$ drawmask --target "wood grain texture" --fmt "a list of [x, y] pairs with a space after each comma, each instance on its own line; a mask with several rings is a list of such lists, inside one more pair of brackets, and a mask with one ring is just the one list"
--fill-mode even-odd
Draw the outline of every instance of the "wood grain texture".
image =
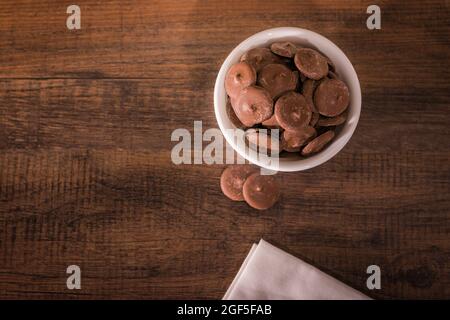
[[[262, 237], [375, 298], [450, 298], [450, 107], [448, 62], [450, 58], [449, 1], [379, 2], [382, 12], [382, 31], [368, 31], [365, 25], [367, 1], [174, 1], [77, 1], [82, 11], [82, 31], [66, 31], [65, 1], [0, 1], [0, 298], [156, 298], [221, 298], [237, 272], [252, 244]], [[202, 120], [204, 128], [217, 127], [211, 100], [216, 73], [228, 53], [242, 40], [260, 30], [279, 26], [299, 26], [322, 33], [342, 48], [356, 67], [363, 91], [363, 109], [359, 127], [347, 147], [327, 164], [304, 173], [277, 175], [283, 185], [282, 201], [269, 211], [257, 212], [243, 204], [230, 202], [220, 193], [219, 178], [223, 166], [189, 165], [175, 166], [170, 159], [170, 133], [177, 128], [192, 129], [194, 120]], [[373, 293], [365, 289], [367, 265], [378, 264], [382, 270], [382, 290]], [[66, 266], [77, 263], [82, 269], [82, 291], [66, 290]]]

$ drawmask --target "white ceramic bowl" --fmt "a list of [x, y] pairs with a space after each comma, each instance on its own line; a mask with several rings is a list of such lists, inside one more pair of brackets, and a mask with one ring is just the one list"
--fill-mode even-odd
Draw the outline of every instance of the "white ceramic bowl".
[[[216, 79], [214, 97], [214, 103], [215, 113], [219, 127], [227, 141], [238, 154], [252, 163], [264, 168], [272, 170], [289, 172], [307, 170], [323, 164], [337, 154], [347, 144], [355, 130], [361, 113], [361, 93], [360, 84], [356, 73], [351, 63], [344, 53], [332, 42], [326, 38], [314, 32], [305, 29], [289, 27], [271, 29], [257, 33], [239, 44], [229, 55], [223, 64]], [[237, 63], [242, 55], [247, 51], [256, 47], [267, 47], [272, 43], [277, 41], [289, 41], [303, 46], [317, 49], [331, 59], [339, 76], [349, 87], [350, 95], [350, 103], [347, 121], [340, 128], [334, 140], [322, 151], [308, 158], [302, 158], [298, 156], [285, 158], [280, 157], [279, 161], [272, 162], [262, 161], [252, 153], [246, 152], [245, 147], [237, 143], [226, 129], [235, 129], [227, 114], [226, 108], [227, 96], [224, 85], [226, 73], [233, 64]]]

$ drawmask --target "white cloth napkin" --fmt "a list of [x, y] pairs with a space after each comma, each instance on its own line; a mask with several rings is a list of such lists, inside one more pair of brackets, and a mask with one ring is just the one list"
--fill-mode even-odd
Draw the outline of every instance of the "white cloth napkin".
[[260, 244], [254, 244], [234, 280], [225, 295], [223, 299], [228, 300], [366, 300], [370, 298], [310, 265], [299, 259], [275, 247], [261, 239]]

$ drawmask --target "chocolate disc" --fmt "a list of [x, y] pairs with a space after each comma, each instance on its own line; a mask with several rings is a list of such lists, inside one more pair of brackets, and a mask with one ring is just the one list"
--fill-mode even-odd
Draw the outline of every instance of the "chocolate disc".
[[309, 125], [313, 127], [315, 127], [317, 125], [318, 121], [320, 118], [320, 117], [319, 113], [313, 112], [310, 123]]
[[313, 99], [316, 88], [319, 83], [319, 81], [311, 80], [312, 79], [307, 79], [303, 84], [302, 88], [302, 92], [312, 111], [313, 112], [317, 112], [316, 108], [314, 104], [314, 100]]
[[227, 101], [226, 109], [228, 118], [229, 118], [232, 123], [236, 128], [241, 128], [239, 129], [245, 128], [245, 124], [244, 126], [237, 116], [233, 108], [232, 104], [232, 98], [229, 97]]
[[298, 78], [294, 72], [284, 65], [280, 64], [269, 64], [262, 68], [258, 76], [258, 84], [269, 92], [272, 98], [275, 99], [285, 92], [292, 91], [296, 89], [298, 82]]
[[220, 184], [223, 193], [229, 198], [234, 201], [244, 201], [243, 194], [243, 186], [245, 181], [251, 174], [256, 173], [258, 169], [250, 165], [233, 165], [226, 168], [221, 175]]
[[283, 132], [282, 137], [282, 144], [283, 150], [290, 152], [296, 152], [300, 151], [300, 148], [307, 143], [312, 139], [316, 137], [317, 133], [313, 127], [308, 126], [297, 130], [287, 130]]
[[303, 156], [307, 156], [318, 152], [322, 150], [335, 136], [335, 135], [334, 131], [327, 131], [310, 142], [303, 148], [302, 153]]
[[270, 208], [278, 201], [280, 194], [280, 188], [274, 176], [268, 175], [260, 175], [259, 173], [255, 173], [248, 177], [245, 181], [243, 189], [243, 195], [246, 202], [252, 207], [259, 210], [265, 210]]
[[298, 93], [294, 92], [289, 92], [278, 99], [275, 105], [275, 109], [274, 113], [277, 120], [281, 127], [287, 130], [296, 130], [306, 126], [310, 123], [312, 113], [304, 96]]
[[259, 153], [262, 153], [271, 156], [277, 155], [280, 153], [281, 149], [279, 140], [269, 134], [273, 130], [255, 129], [248, 129], [245, 133], [246, 142], [250, 148]]
[[270, 129], [280, 129], [280, 126], [274, 114], [272, 117], [262, 122], [262, 125]]
[[255, 48], [250, 50], [243, 55], [240, 60], [248, 63], [258, 72], [264, 67], [269, 64], [273, 63], [277, 63], [282, 62], [280, 58], [271, 52], [271, 50], [267, 48]]
[[322, 117], [319, 119], [317, 125], [321, 127], [339, 126], [340, 125], [344, 123], [345, 123], [347, 117], [346, 114], [341, 114], [341, 115], [334, 117], [330, 118], [326, 118]]
[[256, 83], [257, 76], [255, 71], [253, 67], [249, 64], [245, 62], [241, 62], [232, 66], [229, 70], [226, 76], [225, 83], [225, 88], [227, 93], [230, 97], [235, 98], [240, 94], [241, 90], [247, 87]]
[[269, 93], [264, 89], [260, 87], [255, 86], [251, 86], [243, 89], [238, 97], [234, 106], [234, 110], [240, 121], [247, 127], [251, 127], [264, 121], [270, 118], [273, 114], [273, 101], [271, 98]]
[[305, 76], [311, 79], [318, 80], [324, 77], [328, 74], [329, 69], [327, 59], [322, 55], [315, 50], [307, 48], [302, 48], [297, 51], [294, 60], [297, 67]]
[[276, 42], [271, 45], [271, 48], [272, 52], [280, 56], [289, 58], [293, 58], [297, 52], [297, 48], [293, 43], [289, 42]]
[[324, 116], [330, 117], [334, 117], [344, 112], [347, 108], [349, 104], [350, 100], [350, 94], [348, 88], [343, 81], [335, 79], [328, 79], [321, 82], [317, 88], [314, 94], [314, 103], [319, 113]]

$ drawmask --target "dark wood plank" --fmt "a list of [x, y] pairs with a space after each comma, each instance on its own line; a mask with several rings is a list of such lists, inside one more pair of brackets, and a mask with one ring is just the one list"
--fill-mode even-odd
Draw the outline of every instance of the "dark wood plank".
[[[47, 0], [37, 3], [26, 0], [0, 3], [0, 34], [2, 53], [0, 63], [0, 77], [79, 77], [83, 78], [114, 77], [133, 78], [146, 77], [157, 80], [172, 80], [174, 74], [194, 80], [192, 86], [198, 85], [205, 73], [215, 72], [232, 48], [248, 36], [267, 28], [283, 26], [296, 26], [314, 30], [328, 37], [345, 51], [358, 70], [363, 83], [373, 86], [413, 86], [419, 89], [441, 87], [446, 87], [449, 75], [439, 69], [449, 58], [448, 41], [448, 2], [436, 0], [428, 1], [426, 5], [421, 1], [409, 1], [407, 5], [400, 2], [380, 1], [379, 5], [383, 8], [383, 31], [369, 32], [365, 26], [366, 10], [371, 1], [348, 1], [344, 3], [331, 0], [317, 1], [286, 0], [282, 2], [250, 0], [244, 3], [237, 0], [179, 1], [175, 0], [157, 1], [110, 1], [106, 3], [82, 0], [78, 2], [82, 12], [82, 30], [70, 33], [65, 26], [67, 2]], [[423, 80], [419, 85], [415, 79], [418, 73]], [[398, 69], [408, 61], [409, 68]]]
[[[136, 79], [109, 80], [71, 79], [47, 80], [0, 80], [0, 110], [2, 117], [0, 144], [1, 149], [52, 147], [76, 148], [77, 147], [137, 149], [150, 149], [156, 152], [170, 151], [174, 145], [170, 141], [171, 132], [179, 127], [193, 131], [194, 121], [202, 120], [204, 130], [218, 126], [214, 117], [212, 92], [215, 74], [211, 73], [204, 78], [212, 80], [200, 85], [199, 90], [190, 88], [190, 83], [177, 78], [173, 82]], [[432, 95], [420, 96], [416, 94], [416, 89], [407, 87], [396, 90], [381, 88], [368, 90], [364, 97], [364, 104], [360, 122], [350, 145], [359, 150], [378, 152], [414, 151], [428, 153], [448, 151], [448, 137], [450, 133], [450, 119], [444, 116], [449, 110], [447, 91], [438, 89], [430, 90]], [[169, 87], [173, 85], [177, 87], [176, 92]]]
[[[262, 237], [375, 298], [448, 298], [450, 294], [450, 221], [449, 74], [444, 70], [450, 55], [448, 35], [449, 5], [444, 1], [380, 2], [383, 12], [383, 30], [370, 33], [365, 26], [367, 1], [282, 1], [186, 1], [111, 1], [107, 4], [82, 0], [82, 31], [70, 32], [65, 29], [66, 3], [56, 1], [0, 3], [0, 253], [0, 298], [221, 298], [251, 246]], [[258, 31], [275, 26], [297, 26], [315, 30], [337, 43], [355, 64], [363, 90], [363, 112], [357, 131], [348, 146], [327, 164], [304, 173], [278, 175], [283, 184], [283, 200], [268, 212], [255, 212], [243, 204], [229, 202], [221, 193], [218, 182], [223, 165], [175, 166], [170, 162], [170, 133], [178, 127], [192, 130], [194, 120], [203, 120], [204, 129], [217, 126], [212, 108], [212, 92], [218, 68], [230, 50], [246, 37]], [[373, 263], [382, 266], [384, 288], [376, 293], [365, 290], [366, 268]], [[76, 293], [65, 289], [65, 268], [70, 264], [80, 264], [83, 273], [82, 290]]]
[[[284, 174], [280, 176], [284, 186], [282, 202], [271, 210], [261, 213], [253, 211], [243, 204], [231, 203], [221, 195], [217, 180], [222, 167], [176, 167], [151, 152], [84, 150], [42, 150], [37, 152], [19, 151], [2, 156], [1, 215], [2, 284], [4, 297], [20, 297], [20, 290], [43, 293], [37, 297], [54, 297], [64, 293], [64, 267], [75, 262], [83, 267], [85, 287], [79, 295], [118, 297], [194, 297], [219, 298], [234, 275], [252, 242], [263, 237], [302, 257], [359, 289], [364, 290], [365, 268], [371, 264], [379, 264], [387, 275], [380, 297], [441, 297], [447, 294], [449, 265], [448, 170], [439, 176], [433, 168], [447, 166], [449, 153], [436, 154], [431, 158], [424, 154], [404, 153], [393, 155], [345, 152], [328, 164], [301, 175]], [[399, 170], [398, 163], [400, 158], [406, 159]]]

